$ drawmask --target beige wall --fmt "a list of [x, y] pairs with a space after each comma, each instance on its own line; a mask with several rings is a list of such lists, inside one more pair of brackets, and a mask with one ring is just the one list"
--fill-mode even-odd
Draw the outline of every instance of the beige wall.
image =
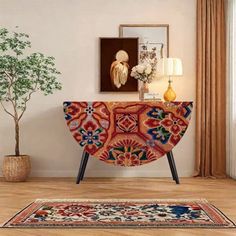
[[[57, 67], [62, 73], [61, 79], [63, 84], [63, 90], [47, 97], [38, 94], [34, 96], [21, 123], [21, 145], [22, 153], [31, 154], [33, 167], [32, 176], [75, 176], [80, 162], [81, 150], [68, 131], [63, 117], [62, 104], [63, 100], [138, 100], [138, 94], [102, 94], [98, 93], [99, 69], [99, 58], [98, 37], [118, 37], [118, 25], [127, 23], [138, 24], [144, 23], [161, 24], [170, 24], [170, 56], [183, 58], [184, 76], [174, 81], [174, 87], [177, 92], [178, 100], [195, 100], [195, 0], [19, 0], [0, 0], [0, 26], [12, 29], [17, 25], [24, 32], [30, 34], [34, 51], [39, 51], [56, 57]], [[120, 168], [107, 165], [95, 159], [91, 159], [88, 165], [87, 176], [171, 176], [166, 157], [152, 163], [136, 168]], [[195, 132], [194, 127], [195, 117], [194, 113], [190, 126], [181, 142], [175, 147], [174, 152], [178, 169], [180, 176], [190, 176], [193, 170], [194, 156], [194, 140]], [[12, 122], [6, 114], [0, 110], [0, 156], [13, 153], [14, 137]], [[167, 81], [162, 80], [154, 83], [152, 89], [163, 93], [167, 85]]]

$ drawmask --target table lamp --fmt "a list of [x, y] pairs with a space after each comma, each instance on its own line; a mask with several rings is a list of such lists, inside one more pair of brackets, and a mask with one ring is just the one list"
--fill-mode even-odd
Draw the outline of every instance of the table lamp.
[[181, 59], [177, 58], [161, 58], [160, 60], [159, 75], [162, 77], [168, 77], [169, 80], [168, 81], [169, 84], [167, 89], [165, 93], [164, 94], [164, 100], [170, 102], [175, 100], [176, 98], [176, 94], [173, 89], [171, 85], [172, 82], [171, 77], [183, 76], [182, 62]]

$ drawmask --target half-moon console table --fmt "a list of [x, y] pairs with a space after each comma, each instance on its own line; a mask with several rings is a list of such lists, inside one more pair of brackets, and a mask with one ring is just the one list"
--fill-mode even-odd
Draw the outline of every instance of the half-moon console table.
[[167, 155], [168, 160], [173, 179], [179, 185], [179, 180], [172, 150], [183, 136], [188, 126], [190, 120], [193, 102], [163, 102], [159, 101], [131, 102], [102, 102], [98, 101], [92, 102], [81, 102], [65, 101], [64, 108], [65, 118], [70, 131], [75, 139], [84, 150], [81, 161], [77, 180], [77, 184], [83, 179], [89, 155], [93, 156], [104, 162], [115, 165], [128, 167], [142, 165], [158, 159], [163, 156]]

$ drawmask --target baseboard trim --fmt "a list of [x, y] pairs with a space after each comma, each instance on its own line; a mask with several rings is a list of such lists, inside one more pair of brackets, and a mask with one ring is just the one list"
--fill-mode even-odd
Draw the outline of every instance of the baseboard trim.
[[[87, 173], [85, 173], [85, 177], [171, 177], [171, 175], [170, 171], [138, 171], [134, 169], [133, 170], [119, 171], [113, 172], [115, 171], [87, 171]], [[71, 170], [66, 170], [68, 171], [62, 170], [57, 170], [59, 171], [51, 170], [44, 170], [42, 171], [38, 170], [36, 171], [32, 171], [31, 176], [32, 177], [76, 177], [77, 175], [77, 171]], [[192, 177], [194, 172], [190, 171], [179, 171], [179, 177]]]

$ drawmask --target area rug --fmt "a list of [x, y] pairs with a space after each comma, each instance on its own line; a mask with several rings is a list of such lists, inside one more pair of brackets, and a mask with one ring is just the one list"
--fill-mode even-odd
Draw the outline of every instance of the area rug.
[[216, 208], [205, 200], [176, 200], [172, 199], [166, 200], [158, 200], [154, 199], [144, 200], [143, 199], [101, 200], [67, 199], [38, 199], [22, 210], [4, 224], [3, 223], [2, 227], [20, 228], [24, 227], [31, 228], [45, 228], [50, 227], [55, 228], [59, 227], [70, 228], [145, 228], [149, 227], [152, 228], [174, 228], [172, 227], [181, 228], [226, 228], [235, 227], [235, 224]]

